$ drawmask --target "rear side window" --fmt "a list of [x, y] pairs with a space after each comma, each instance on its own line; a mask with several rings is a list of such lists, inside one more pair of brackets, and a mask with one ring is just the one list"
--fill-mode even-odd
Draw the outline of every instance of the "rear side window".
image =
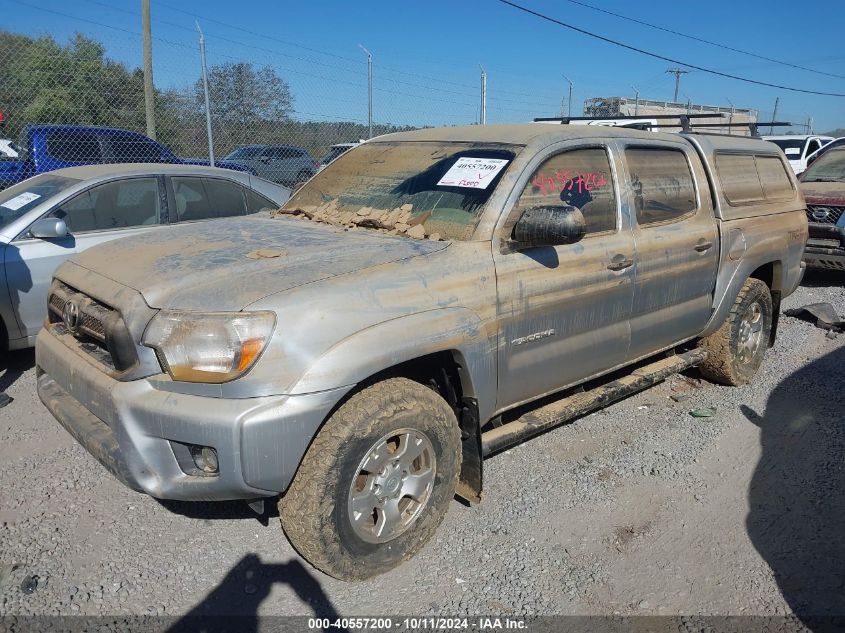
[[247, 188], [245, 190], [247, 206], [247, 213], [250, 214], [268, 210], [275, 210], [280, 206], [254, 191]]
[[143, 163], [156, 163], [162, 160], [161, 150], [156, 144], [146, 140], [128, 137], [111, 136], [107, 137], [108, 141], [108, 148], [109, 160], [116, 162]]
[[739, 206], [793, 198], [795, 192], [785, 167], [779, 157], [768, 155], [736, 154], [717, 153], [715, 161], [717, 171], [726, 199], [731, 206]]
[[50, 156], [57, 160], [68, 162], [100, 163], [102, 159], [101, 147], [97, 137], [93, 134], [82, 132], [52, 132], [47, 135], [47, 151]]
[[222, 180], [193, 177], [171, 177], [177, 214], [179, 221], [192, 221], [241, 215], [245, 215], [245, 203], [241, 187], [237, 184]]
[[583, 213], [588, 235], [615, 230], [617, 225], [617, 201], [607, 151], [602, 148], [583, 148], [564, 152], [547, 159], [535, 172], [523, 191], [517, 203], [517, 208], [523, 211], [529, 207], [569, 205], [579, 208]]
[[679, 149], [643, 147], [632, 147], [625, 150], [625, 156], [630, 174], [638, 225], [675, 221], [698, 208], [696, 200], [695, 185], [686, 155]]

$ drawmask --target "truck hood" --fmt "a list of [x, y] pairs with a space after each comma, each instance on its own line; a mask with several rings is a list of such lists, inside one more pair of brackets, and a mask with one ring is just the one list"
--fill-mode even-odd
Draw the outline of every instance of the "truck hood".
[[829, 205], [840, 206], [845, 205], [845, 183], [841, 182], [802, 182], [800, 185], [807, 204], [820, 205]]
[[336, 227], [287, 218], [267, 218], [252, 216], [171, 227], [102, 244], [74, 256], [72, 262], [140, 292], [149, 306], [159, 308], [214, 311], [238, 311], [264, 297], [299, 286], [386, 263], [428, 254], [444, 249], [449, 243], [381, 235], [362, 229], [349, 231]]

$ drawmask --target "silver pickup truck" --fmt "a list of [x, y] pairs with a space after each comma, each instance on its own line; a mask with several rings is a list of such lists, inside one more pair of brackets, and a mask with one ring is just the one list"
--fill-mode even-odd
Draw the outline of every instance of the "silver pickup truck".
[[422, 130], [379, 137], [348, 151], [311, 180], [272, 216], [225, 220], [120, 240], [80, 253], [58, 270], [49, 295], [49, 316], [37, 340], [38, 392], [47, 408], [103, 465], [128, 486], [159, 498], [190, 500], [278, 499], [281, 523], [290, 541], [314, 566], [340, 579], [361, 579], [383, 572], [415, 554], [434, 533], [455, 494], [476, 503], [481, 498], [482, 458], [692, 366], [719, 383], [742, 384], [751, 380], [775, 338], [780, 301], [800, 284], [807, 229], [805, 203], [779, 148], [762, 140], [712, 135], [650, 133], [621, 129], [526, 124]]

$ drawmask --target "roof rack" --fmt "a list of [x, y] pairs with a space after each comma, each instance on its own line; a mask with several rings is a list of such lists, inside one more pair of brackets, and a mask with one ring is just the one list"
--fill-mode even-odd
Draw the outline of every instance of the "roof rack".
[[691, 128], [725, 128], [740, 127], [749, 129], [751, 136], [760, 136], [757, 128], [761, 126], [778, 127], [788, 127], [793, 125], [789, 122], [761, 122], [751, 121], [747, 122], [707, 123], [693, 123], [691, 119], [700, 119], [725, 118], [729, 115], [725, 113], [713, 112], [715, 113], [699, 113], [626, 115], [599, 117], [535, 117], [533, 122], [543, 122], [558, 121], [562, 124], [567, 124], [573, 121], [592, 121], [623, 120], [640, 121], [644, 119], [661, 120], [677, 120], [679, 123], [654, 123], [649, 127], [658, 128], [670, 128], [681, 127], [683, 132], [692, 133], [731, 136], [729, 134], [722, 134], [714, 132], [697, 132]]

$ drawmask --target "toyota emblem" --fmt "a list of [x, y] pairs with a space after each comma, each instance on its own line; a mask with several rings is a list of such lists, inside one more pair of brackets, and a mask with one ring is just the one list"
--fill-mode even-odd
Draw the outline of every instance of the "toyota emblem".
[[64, 306], [62, 312], [62, 318], [64, 323], [70, 332], [74, 334], [78, 333], [81, 320], [79, 309], [77, 305], [72, 301], [67, 301]]

